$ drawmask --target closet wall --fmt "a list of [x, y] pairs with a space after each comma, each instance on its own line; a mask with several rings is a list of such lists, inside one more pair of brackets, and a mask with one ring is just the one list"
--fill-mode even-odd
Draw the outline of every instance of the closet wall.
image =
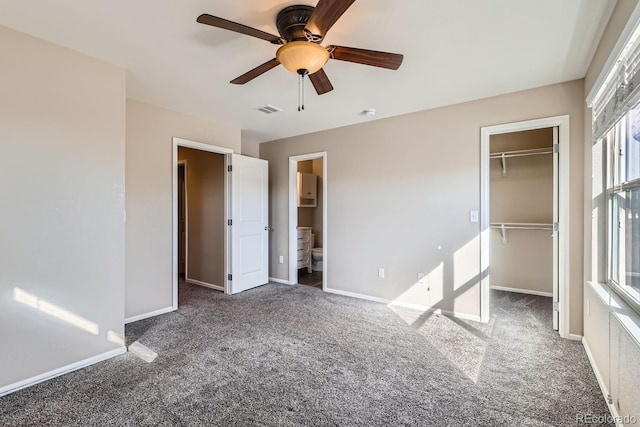
[[[517, 157], [507, 157], [506, 162], [506, 176], [504, 176], [501, 159], [491, 159], [490, 196], [490, 222], [495, 225], [491, 228], [490, 249], [491, 287], [551, 296], [553, 289], [553, 245], [552, 230], [507, 229], [505, 242], [501, 229], [495, 224], [508, 223], [520, 223], [553, 224], [553, 156], [548, 154]], [[497, 153], [553, 147], [553, 128], [510, 133], [490, 136], [490, 153]]]
[[224, 286], [224, 235], [225, 231], [224, 190], [224, 155], [183, 147], [178, 147], [178, 160], [186, 160], [187, 210], [187, 230], [188, 234], [187, 247], [187, 281], [208, 285]]

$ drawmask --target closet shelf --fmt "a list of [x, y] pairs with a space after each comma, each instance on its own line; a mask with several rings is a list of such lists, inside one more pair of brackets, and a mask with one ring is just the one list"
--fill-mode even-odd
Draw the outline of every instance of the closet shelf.
[[[550, 223], [490, 223], [490, 228], [499, 229], [501, 230], [502, 240], [502, 244], [507, 244], [507, 229], [528, 230], [554, 230], [554, 225]], [[553, 237], [553, 231], [551, 235]]]

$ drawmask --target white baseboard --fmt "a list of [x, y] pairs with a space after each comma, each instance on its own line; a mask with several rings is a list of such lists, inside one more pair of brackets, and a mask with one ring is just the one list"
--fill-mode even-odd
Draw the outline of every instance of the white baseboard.
[[159, 315], [171, 312], [175, 310], [173, 306], [169, 306], [171, 307], [168, 307], [157, 310], [151, 312], [145, 313], [127, 318], [125, 318], [125, 324], [131, 323], [134, 322]]
[[386, 299], [360, 294], [326, 287], [325, 292], [345, 296], [366, 300], [376, 302], [388, 304], [391, 301]]
[[80, 369], [125, 353], [127, 350], [125, 346], [123, 346], [112, 350], [65, 366], [9, 385], [0, 388], [0, 396], [3, 396], [25, 388], [74, 371]]
[[549, 292], [545, 292], [532, 290], [526, 290], [522, 289], [505, 287], [495, 286], [491, 286], [490, 289], [493, 290], [505, 291], [526, 294], [540, 296], [549, 297], [553, 297], [553, 293]]
[[186, 277], [185, 282], [188, 283], [205, 287], [224, 292], [225, 291], [224, 286], [221, 286], [193, 279], [187, 278]]
[[583, 340], [583, 336], [582, 335], [574, 334], [569, 334], [567, 337], [567, 339], [575, 341], [581, 341]]
[[623, 427], [619, 421], [621, 418], [619, 414], [615, 405], [608, 403], [607, 398], [609, 394], [606, 384], [595, 362], [595, 360], [585, 338], [583, 336], [582, 343], [584, 348], [593, 371], [595, 375], [606, 403], [617, 426]]
[[480, 316], [465, 314], [467, 313], [454, 312], [440, 309], [436, 309], [431, 307], [408, 303], [389, 300], [381, 298], [329, 288], [325, 288], [325, 292], [345, 296], [371, 301], [385, 304], [393, 306], [396, 306], [413, 309], [425, 312], [431, 312], [436, 314], [440, 314], [466, 320], [481, 322]]
[[269, 277], [269, 281], [271, 282], [283, 284], [290, 285], [295, 285], [295, 283], [291, 282], [286, 280]]

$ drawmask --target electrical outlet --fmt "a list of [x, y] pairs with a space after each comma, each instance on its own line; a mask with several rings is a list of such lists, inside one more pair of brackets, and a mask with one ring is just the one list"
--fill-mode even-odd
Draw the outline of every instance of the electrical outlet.
[[474, 210], [471, 210], [469, 214], [470, 222], [473, 223], [477, 223], [479, 222], [479, 218], [478, 211]]
[[381, 278], [385, 278], [385, 269], [383, 268], [379, 268], [378, 271], [378, 277]]
[[279, 257], [279, 263], [282, 264], [284, 263], [284, 258], [281, 254]]

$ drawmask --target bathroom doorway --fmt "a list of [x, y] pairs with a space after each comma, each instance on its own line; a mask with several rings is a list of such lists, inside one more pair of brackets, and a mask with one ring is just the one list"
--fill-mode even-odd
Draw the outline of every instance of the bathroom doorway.
[[290, 166], [289, 237], [289, 283], [305, 285], [326, 289], [327, 277], [327, 161], [326, 152], [290, 157]]

